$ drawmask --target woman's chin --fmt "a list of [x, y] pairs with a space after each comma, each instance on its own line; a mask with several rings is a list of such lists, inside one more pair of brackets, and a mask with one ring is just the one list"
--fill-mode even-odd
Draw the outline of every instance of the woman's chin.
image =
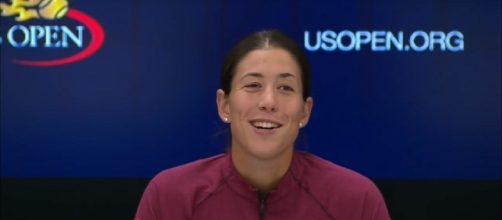
[[262, 144], [258, 145], [254, 145], [256, 146], [251, 145], [247, 147], [247, 150], [250, 155], [258, 159], [267, 160], [278, 158], [282, 156], [287, 154], [290, 147], [281, 146], [277, 144]]

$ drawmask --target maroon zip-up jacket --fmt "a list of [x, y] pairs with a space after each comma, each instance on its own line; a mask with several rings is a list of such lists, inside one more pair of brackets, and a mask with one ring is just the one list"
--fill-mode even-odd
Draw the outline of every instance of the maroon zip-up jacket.
[[385, 203], [377, 187], [367, 178], [357, 173], [310, 154], [301, 152], [295, 152], [290, 168], [274, 191], [270, 192], [266, 195], [261, 194], [243, 180], [241, 176], [236, 172], [229, 154], [222, 154], [163, 171], [152, 179], [145, 191], [139, 205], [136, 215], [135, 220], [305, 220], [386, 220], [390, 219]]

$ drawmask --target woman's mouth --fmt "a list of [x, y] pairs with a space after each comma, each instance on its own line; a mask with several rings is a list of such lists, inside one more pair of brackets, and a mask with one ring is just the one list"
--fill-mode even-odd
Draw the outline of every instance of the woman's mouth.
[[255, 120], [250, 122], [252, 126], [258, 129], [267, 129], [269, 130], [278, 128], [282, 126], [281, 124], [275, 122], [269, 121]]

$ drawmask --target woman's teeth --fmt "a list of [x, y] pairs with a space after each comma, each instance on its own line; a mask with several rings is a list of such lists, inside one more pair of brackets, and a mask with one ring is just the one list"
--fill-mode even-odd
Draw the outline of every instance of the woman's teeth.
[[280, 127], [280, 125], [272, 122], [263, 122], [255, 121], [257, 122], [252, 122], [252, 125], [257, 128], [266, 129], [272, 129]]

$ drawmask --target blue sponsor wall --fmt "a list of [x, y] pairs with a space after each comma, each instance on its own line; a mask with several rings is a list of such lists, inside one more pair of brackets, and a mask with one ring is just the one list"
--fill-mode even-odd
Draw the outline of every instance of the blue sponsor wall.
[[[316, 32], [379, 31], [396, 34], [402, 31], [406, 42], [413, 33], [439, 33], [462, 32], [463, 38], [451, 39], [453, 44], [463, 41], [463, 48], [458, 51], [443, 49], [437, 44], [433, 49], [401, 51], [395, 45], [385, 51], [377, 51], [368, 44], [362, 45], [362, 49], [335, 50], [329, 51], [321, 49], [307, 52], [312, 67], [314, 108], [310, 123], [301, 133], [297, 147], [358, 171], [374, 179], [455, 179], [500, 180], [502, 176], [501, 115], [501, 2], [497, 0], [471, 1], [370, 1], [170, 1], [155, 0], [135, 1], [94, 1], [72, 0], [69, 7], [84, 12], [98, 21], [105, 31], [105, 41], [99, 51], [86, 59], [62, 66], [38, 67], [15, 64], [12, 59], [44, 60], [65, 57], [83, 50], [71, 44], [69, 48], [15, 47], [8, 40], [9, 29], [16, 25], [63, 25], [74, 27], [81, 24], [67, 18], [16, 22], [13, 17], [1, 17], [0, 30], [1, 44], [1, 177], [150, 177], [163, 169], [224, 152], [228, 138], [227, 128], [220, 120], [216, 111], [215, 93], [219, 86], [219, 70], [225, 54], [236, 41], [251, 32], [262, 29], [277, 28], [291, 35], [303, 46], [307, 30], [314, 45]], [[91, 36], [86, 28], [83, 35], [84, 48], [89, 44]], [[350, 45], [352, 38], [346, 36], [341, 45]], [[427, 39], [421, 38], [414, 43], [422, 46]], [[328, 46], [332, 37], [323, 42]]]

